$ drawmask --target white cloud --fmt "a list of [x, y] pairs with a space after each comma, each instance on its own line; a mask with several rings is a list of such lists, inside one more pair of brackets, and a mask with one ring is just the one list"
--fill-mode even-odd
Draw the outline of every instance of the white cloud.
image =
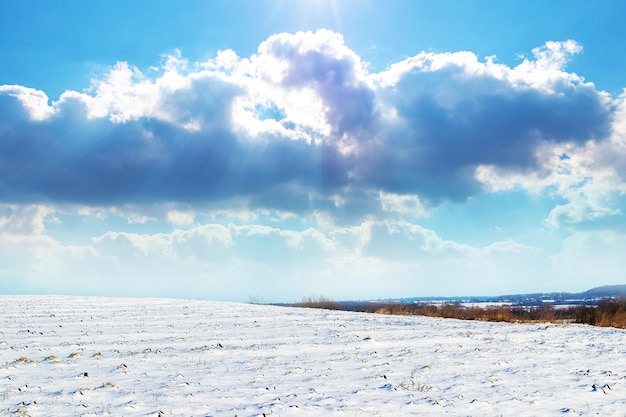
[[626, 236], [622, 230], [602, 230], [600, 231], [585, 231], [575, 233], [564, 240], [562, 250], [553, 257], [553, 267], [555, 271], [554, 281], [557, 285], [560, 283], [572, 285], [576, 290], [583, 290], [590, 287], [613, 284], [623, 284], [624, 280], [623, 272], [626, 268], [626, 259], [624, 255], [626, 248]]
[[70, 265], [75, 262], [82, 262], [96, 254], [91, 246], [64, 245], [48, 235], [45, 223], [59, 221], [55, 216], [57, 211], [51, 207], [42, 205], [2, 205], [0, 207], [0, 263], [4, 272], [0, 273], [0, 282], [4, 288], [26, 289], [31, 287], [30, 291], [39, 291], [39, 284], [45, 284], [46, 279], [52, 274], [62, 274], [68, 271]]
[[[395, 87], [401, 79], [411, 72], [436, 72], [452, 68], [460, 69], [459, 77], [487, 77], [506, 82], [510, 86], [522, 89], [537, 89], [552, 92], [560, 90], [566, 85], [575, 84], [585, 84], [583, 78], [575, 74], [566, 72], [564, 68], [571, 56], [582, 51], [582, 46], [573, 40], [561, 42], [548, 41], [544, 46], [532, 49], [533, 58], [524, 58], [523, 62], [513, 68], [495, 62], [496, 57], [492, 56], [481, 62], [475, 54], [469, 51], [451, 52], [443, 53], [423, 52], [398, 63], [394, 63], [386, 70], [378, 74], [369, 75], [375, 83], [383, 87]], [[448, 96], [438, 98], [442, 103], [459, 95], [451, 91]], [[591, 89], [593, 84], [587, 84]]]
[[188, 225], [193, 223], [195, 218], [195, 213], [192, 211], [188, 211], [172, 210], [167, 212], [167, 220], [172, 223], [182, 225]]
[[573, 84], [584, 83], [584, 80], [576, 74], [564, 72], [564, 68], [571, 56], [582, 51], [582, 45], [573, 40], [568, 40], [563, 42], [548, 41], [544, 46], [535, 48], [532, 51], [534, 59], [525, 58], [523, 62], [513, 69], [510, 74], [510, 79], [515, 83], [528, 85], [536, 88], [540, 88], [549, 91], [557, 91], [561, 88], [560, 84]]
[[[625, 245], [624, 236], [617, 232], [576, 233], [566, 240], [563, 250], [550, 254], [541, 249], [508, 239], [480, 247], [444, 239], [434, 231], [404, 220], [367, 220], [356, 226], [341, 226], [325, 223], [299, 230], [256, 223], [223, 225], [215, 223], [200, 224], [167, 232], [145, 233], [110, 231], [93, 238], [92, 242], [81, 246], [61, 243], [63, 235], [52, 237], [45, 225], [56, 216], [54, 210], [47, 207], [14, 206], [4, 209], [0, 239], [2, 270], [0, 277], [6, 288], [11, 288], [8, 281], [17, 270], [24, 279], [22, 284], [69, 293], [111, 293], [128, 294], [173, 295], [193, 291], [194, 296], [244, 300], [251, 292], [266, 300], [286, 301], [295, 300], [305, 294], [323, 294], [336, 298], [371, 298], [431, 294], [493, 294], [546, 289], [583, 289], [578, 282], [617, 282], [617, 270], [608, 266], [620, 264], [619, 249]], [[602, 277], [592, 277], [592, 271], [601, 272]], [[20, 291], [16, 282], [14, 291]]]
[[39, 236], [44, 235], [46, 229], [44, 223], [45, 219], [54, 215], [55, 210], [49, 206], [39, 204], [22, 206], [11, 204], [0, 204], [0, 233], [14, 235], [32, 235]]
[[616, 111], [610, 139], [602, 142], [591, 140], [582, 145], [546, 143], [536, 149], [536, 158], [539, 163], [539, 169], [528, 171], [519, 171], [503, 169], [492, 165], [481, 165], [476, 168], [475, 175], [488, 192], [521, 189], [536, 195], [547, 193], [565, 202], [556, 204], [546, 219], [546, 224], [552, 227], [568, 227], [616, 216], [623, 216], [623, 197], [626, 193], [626, 171], [621, 170], [626, 153], [622, 140], [624, 135], [623, 128], [625, 117], [623, 111]]
[[29, 113], [30, 117], [35, 121], [40, 121], [49, 118], [54, 112], [53, 108], [48, 103], [49, 100], [47, 95], [43, 92], [32, 88], [24, 87], [17, 85], [0, 85], [0, 93], [4, 93], [14, 97], [18, 98]]
[[415, 217], [423, 217], [428, 215], [428, 211], [417, 195], [403, 195], [392, 193], [387, 193], [383, 191], [378, 191], [378, 198], [381, 204], [382, 210], [389, 213], [397, 213], [401, 215]]

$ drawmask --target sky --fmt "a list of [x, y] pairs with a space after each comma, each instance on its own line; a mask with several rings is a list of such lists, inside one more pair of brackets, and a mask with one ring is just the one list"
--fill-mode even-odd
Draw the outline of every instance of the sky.
[[0, 2], [0, 294], [67, 294], [174, 297], [240, 301], [287, 302], [320, 295], [339, 300], [421, 296], [495, 295], [528, 292], [575, 291], [625, 282], [626, 254], [626, 29], [621, 21], [626, 5], [623, 1], [415, 1], [343, 0], [117, 1], [40, 1]]

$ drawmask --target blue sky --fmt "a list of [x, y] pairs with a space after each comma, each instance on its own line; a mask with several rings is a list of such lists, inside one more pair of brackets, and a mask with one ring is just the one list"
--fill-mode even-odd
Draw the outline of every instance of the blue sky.
[[0, 271], [0, 292], [168, 296], [230, 300], [293, 301], [312, 294], [344, 299], [584, 290], [599, 285], [624, 283], [626, 239], [626, 79], [625, 30], [619, 20], [626, 10], [621, 1], [438, 1], [315, 0], [297, 1], [125, 2], [117, 1], [5, 2], [0, 5]]

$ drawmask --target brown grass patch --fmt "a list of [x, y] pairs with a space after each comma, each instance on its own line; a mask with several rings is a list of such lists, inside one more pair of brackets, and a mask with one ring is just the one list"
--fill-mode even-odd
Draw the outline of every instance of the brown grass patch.
[[297, 307], [312, 308], [325, 309], [332, 310], [340, 310], [341, 308], [339, 304], [335, 302], [330, 299], [323, 296], [316, 297], [305, 297], [298, 303], [292, 305]]
[[608, 327], [626, 328], [626, 298], [616, 298], [600, 300], [597, 306], [573, 306], [565, 308], [556, 308], [552, 305], [548, 304], [535, 307], [511, 306], [490, 306], [486, 307], [464, 306], [459, 303], [437, 304], [420, 303], [412, 304], [406, 304], [394, 302], [375, 302], [351, 303], [347, 310], [381, 314], [404, 315], [416, 315], [467, 320], [476, 320], [496, 322], [510, 322], [529, 323], [540, 322], [563, 323], [577, 323]]

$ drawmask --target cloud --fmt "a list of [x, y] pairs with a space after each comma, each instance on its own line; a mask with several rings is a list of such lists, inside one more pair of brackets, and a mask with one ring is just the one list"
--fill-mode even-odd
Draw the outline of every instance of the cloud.
[[379, 92], [394, 111], [395, 121], [384, 140], [377, 142], [372, 157], [375, 167], [371, 181], [389, 190], [396, 191], [412, 190], [430, 197], [454, 198], [463, 199], [480, 191], [480, 186], [471, 172], [478, 166], [487, 164], [514, 171], [532, 171], [538, 168], [537, 149], [548, 144], [571, 143], [582, 144], [592, 140], [604, 141], [609, 135], [612, 108], [605, 94], [595, 90], [593, 86], [560, 68], [565, 53], [575, 49], [571, 47], [558, 47], [553, 43], [539, 52], [535, 62], [525, 61], [513, 69], [489, 61], [481, 63], [474, 54], [467, 52], [445, 54], [423, 53], [397, 64], [378, 76], [380, 84], [386, 87]]
[[574, 230], [585, 230], [594, 229], [603, 230], [622, 229], [626, 196], [626, 173], [624, 162], [626, 158], [626, 121], [625, 102], [626, 96], [623, 95], [612, 101], [612, 106], [615, 110], [611, 115], [612, 123], [606, 140], [595, 140], [584, 142], [547, 143], [535, 149], [535, 158], [539, 167], [531, 171], [514, 171], [493, 165], [480, 165], [474, 174], [488, 192], [498, 192], [504, 190], [522, 189], [534, 194], [545, 194], [553, 196], [557, 202], [544, 222], [550, 227]]
[[[29, 205], [25, 206], [4, 206], [0, 222], [0, 280], [5, 290], [19, 292], [23, 288], [78, 294], [85, 293], [143, 295], [174, 296], [180, 293], [189, 295], [189, 288], [193, 288], [193, 296], [241, 300], [242, 296], [252, 293], [266, 299], [296, 300], [304, 294], [316, 294], [323, 288], [333, 297], [383, 297], [410, 292], [418, 286], [435, 292], [436, 286], [430, 278], [441, 271], [455, 280], [466, 278], [453, 276], [449, 265], [466, 265], [473, 256], [490, 258], [488, 252], [442, 239], [435, 232], [405, 221], [365, 221], [356, 226], [330, 226], [324, 223], [297, 230], [278, 225], [245, 224], [241, 225], [213, 223], [192, 225], [166, 232], [107, 231], [80, 245], [66, 244], [52, 237], [51, 224], [63, 221], [63, 214], [47, 207]], [[20, 280], [13, 279], [18, 270]]]
[[18, 292], [45, 292], [47, 288], [54, 287], [54, 276], [62, 276], [72, 269], [71, 265], [78, 263], [88, 263], [95, 258], [96, 253], [91, 246], [65, 245], [53, 238], [47, 233], [46, 224], [57, 222], [56, 211], [52, 207], [41, 205], [12, 205], [0, 204], [0, 266], [0, 284], [5, 291], [11, 293]]
[[[266, 301], [294, 301], [307, 294], [323, 294], [337, 299], [380, 298], [412, 295], [497, 294], [539, 290], [584, 290], [589, 286], [620, 282], [623, 250], [626, 240], [620, 230], [574, 232], [558, 247], [550, 251], [506, 238], [483, 245], [474, 245], [445, 238], [433, 229], [402, 219], [366, 219], [355, 225], [337, 225], [327, 221], [322, 213], [304, 228], [282, 219], [270, 225], [255, 221], [239, 224], [216, 221], [174, 226], [171, 230], [150, 231], [150, 224], [130, 224], [122, 231], [105, 231], [90, 238], [95, 228], [85, 231], [86, 224], [57, 209], [41, 205], [1, 205], [0, 210], [0, 283], [5, 292], [51, 292], [71, 294], [109, 294], [199, 297], [245, 301], [248, 295], [255, 295]], [[100, 228], [112, 227], [113, 212], [101, 213], [99, 220], [93, 209], [86, 209], [87, 222], [100, 222]], [[72, 220], [81, 231], [80, 242], [70, 233]]]
[[308, 215], [322, 210], [340, 220], [387, 214], [419, 215], [444, 200], [460, 201], [497, 187], [493, 184], [515, 175], [528, 179], [548, 176], [541, 152], [567, 146], [581, 148], [609, 143], [616, 111], [614, 100], [577, 75], [564, 70], [568, 59], [583, 48], [574, 41], [548, 42], [514, 68], [496, 63], [493, 57], [480, 61], [472, 52], [420, 53], [377, 73], [368, 72], [366, 63], [333, 31], [273, 35], [260, 45], [256, 54], [242, 59], [233, 51], [222, 51], [211, 61], [189, 64], [179, 51], [163, 60], [160, 66], [144, 74], [130, 63], [118, 62], [83, 92], [67, 91], [51, 104], [44, 92], [21, 86], [0, 86], [0, 198], [5, 202], [147, 207], [170, 203], [187, 207], [186, 213], [173, 207], [169, 221], [185, 225], [194, 220], [190, 211], [204, 206], [219, 211], [236, 205], [258, 210], [274, 210]]

